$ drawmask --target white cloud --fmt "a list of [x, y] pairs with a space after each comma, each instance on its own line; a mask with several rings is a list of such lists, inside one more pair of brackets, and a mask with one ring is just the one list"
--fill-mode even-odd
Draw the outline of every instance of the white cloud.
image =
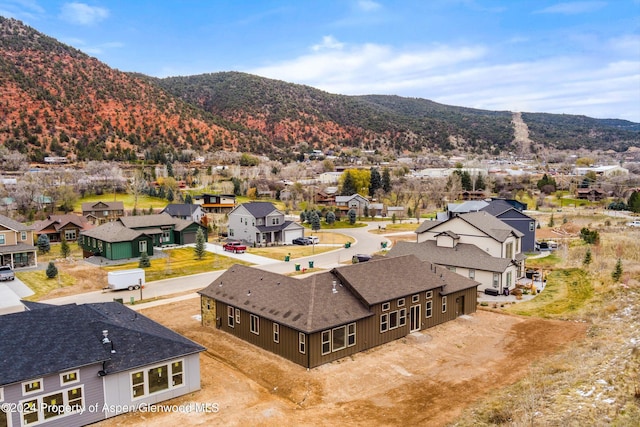
[[368, 12], [376, 10], [381, 8], [380, 4], [371, 0], [359, 0], [357, 3], [358, 7], [362, 10]]
[[344, 44], [340, 42], [332, 36], [323, 36], [322, 43], [311, 46], [313, 51], [318, 51], [328, 49], [342, 49], [344, 46]]
[[574, 2], [565, 2], [556, 4], [537, 11], [534, 13], [567, 14], [577, 14], [593, 12], [607, 5], [605, 1], [578, 1]]
[[[246, 71], [260, 76], [308, 85], [333, 93], [350, 95], [385, 94], [424, 98], [447, 104], [493, 110], [583, 114], [599, 118], [625, 118], [640, 123], [640, 61], [628, 49], [626, 61], [622, 56], [608, 61], [601, 58], [592, 59], [586, 56], [555, 56], [524, 62], [511, 62], [491, 57], [495, 54], [488, 47], [480, 45], [459, 46], [445, 45], [424, 46], [416, 49], [400, 49], [387, 45], [370, 44], [350, 45], [331, 38], [331, 43], [324, 42], [319, 45], [340, 45], [334, 49], [312, 49], [311, 53], [293, 59]], [[634, 36], [610, 41], [611, 45], [622, 47], [634, 46], [637, 41]]]
[[109, 11], [105, 8], [89, 6], [89, 5], [82, 3], [77, 3], [65, 3], [62, 7], [60, 18], [70, 23], [75, 24], [88, 26], [103, 20], [109, 16]]

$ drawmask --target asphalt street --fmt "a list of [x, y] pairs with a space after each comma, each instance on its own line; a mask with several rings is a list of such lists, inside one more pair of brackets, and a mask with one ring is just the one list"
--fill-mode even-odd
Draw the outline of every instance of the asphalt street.
[[[268, 271], [284, 274], [295, 271], [295, 263], [300, 264], [302, 268], [308, 268], [309, 261], [313, 261], [315, 268], [328, 269], [350, 263], [353, 255], [362, 253], [371, 254], [380, 251], [383, 241], [389, 246], [390, 242], [385, 236], [371, 233], [368, 231], [389, 224], [384, 222], [369, 223], [366, 227], [339, 230], [340, 233], [353, 237], [355, 241], [348, 249], [337, 245], [335, 250], [302, 258], [297, 258], [288, 262], [258, 256], [247, 253], [243, 254], [235, 254], [223, 251], [220, 245], [207, 244], [207, 250], [222, 255], [255, 264], [255, 268], [259, 268]], [[145, 303], [136, 304], [131, 308], [141, 308], [195, 296], [195, 292], [206, 287], [224, 272], [224, 269], [210, 272], [149, 282], [141, 290], [99, 291], [46, 300], [41, 302], [59, 305], [71, 303], [88, 303], [113, 301], [114, 297], [126, 302], [153, 299], [165, 296], [194, 291], [194, 294]]]

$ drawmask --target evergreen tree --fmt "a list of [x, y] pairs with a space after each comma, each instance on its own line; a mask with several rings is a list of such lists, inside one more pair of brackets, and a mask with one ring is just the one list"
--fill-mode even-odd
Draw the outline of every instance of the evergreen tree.
[[53, 261], [50, 261], [45, 272], [47, 277], [47, 278], [51, 279], [56, 277], [58, 274], [58, 270]]
[[193, 204], [193, 199], [191, 195], [192, 194], [187, 193], [185, 196], [184, 201], [185, 204]]
[[194, 250], [196, 256], [198, 260], [201, 260], [205, 255], [205, 236], [203, 231], [202, 228], [199, 228], [196, 234], [196, 240]]
[[154, 211], [152, 206], [150, 206], [148, 212], [149, 216], [150, 215], [154, 214]]
[[64, 237], [61, 239], [60, 251], [62, 258], [66, 258], [70, 255], [71, 251], [71, 249], [68, 243]]
[[554, 217], [553, 213], [552, 213], [550, 218], [548, 226], [550, 227], [554, 227], [555, 223], [554, 221]]
[[382, 187], [382, 178], [377, 168], [371, 168], [370, 173], [370, 177], [369, 196], [372, 197], [375, 195], [376, 190], [377, 190]]
[[477, 190], [485, 190], [486, 188], [486, 184], [484, 178], [482, 174], [478, 174], [477, 179], [476, 177], [475, 188]]
[[321, 226], [320, 221], [320, 217], [317, 211], [314, 210], [310, 212], [309, 219], [310, 224], [313, 231], [317, 231], [320, 230]]
[[307, 220], [307, 213], [305, 211], [301, 211], [300, 214], [300, 222], [303, 223]]
[[336, 219], [336, 216], [334, 212], [330, 211], [328, 212], [327, 213], [325, 219], [327, 223], [327, 224], [331, 225], [335, 223]]
[[173, 188], [172, 190], [170, 187], [167, 193], [167, 199], [169, 202], [173, 202], [175, 197], [174, 196]]
[[618, 259], [613, 272], [612, 273], [612, 279], [617, 283], [621, 279], [623, 272], [621, 259], [619, 257]]
[[41, 234], [38, 238], [36, 244], [40, 253], [45, 254], [43, 253], [48, 253], [50, 250], [50, 240], [46, 234]]
[[633, 191], [629, 198], [627, 202], [628, 208], [631, 211], [635, 213], [640, 213], [640, 192], [636, 191]]
[[138, 267], [141, 268], [147, 268], [151, 266], [150, 260], [146, 251], [145, 252], [141, 252]]
[[384, 192], [388, 194], [391, 190], [391, 180], [389, 168], [385, 168], [383, 171], [382, 178], [382, 188]]
[[348, 212], [349, 223], [353, 226], [356, 222], [357, 217], [357, 213], [354, 209], [350, 209]]
[[592, 261], [592, 254], [590, 248], [588, 248], [584, 258], [583, 261], [583, 265], [586, 266], [590, 265], [590, 264]]
[[232, 178], [233, 190], [233, 194], [237, 196], [243, 195], [242, 194], [241, 181], [239, 178], [235, 177]]
[[349, 196], [357, 193], [357, 189], [355, 187], [355, 183], [353, 178], [350, 172], [346, 171], [344, 174], [344, 179], [342, 185], [341, 193], [340, 194], [344, 196]]

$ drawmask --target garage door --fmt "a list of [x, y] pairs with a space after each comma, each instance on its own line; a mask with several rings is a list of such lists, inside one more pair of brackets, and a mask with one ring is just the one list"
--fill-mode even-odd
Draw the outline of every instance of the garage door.
[[183, 244], [188, 244], [197, 242], [196, 241], [196, 233], [194, 232], [190, 232], [188, 233], [184, 233], [183, 236]]

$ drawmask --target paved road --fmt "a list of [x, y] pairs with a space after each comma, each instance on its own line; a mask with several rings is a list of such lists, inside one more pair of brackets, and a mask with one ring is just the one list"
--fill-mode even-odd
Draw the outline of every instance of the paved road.
[[[329, 269], [350, 262], [353, 255], [361, 253], [371, 254], [380, 250], [382, 241], [390, 242], [383, 236], [370, 233], [368, 231], [389, 224], [383, 222], [369, 223], [366, 227], [339, 230], [340, 233], [353, 237], [356, 241], [348, 248], [339, 245], [336, 250], [293, 260], [289, 262], [280, 261], [247, 253], [243, 254], [235, 254], [221, 250], [221, 246], [208, 243], [206, 249], [211, 252], [252, 263], [258, 268], [277, 273], [289, 273], [295, 270], [295, 264], [299, 263], [303, 267], [308, 267], [308, 262], [313, 260], [315, 268]], [[55, 304], [107, 302], [119, 297], [126, 302], [133, 300], [149, 299], [191, 291], [197, 291], [207, 286], [225, 271], [220, 270], [210, 272], [187, 276], [161, 280], [147, 283], [142, 291], [138, 290], [130, 291], [100, 291], [85, 293], [42, 301], [47, 303]], [[158, 304], [158, 302], [152, 302], [132, 306], [140, 308]], [[177, 297], [163, 301], [167, 302], [188, 297]]]

